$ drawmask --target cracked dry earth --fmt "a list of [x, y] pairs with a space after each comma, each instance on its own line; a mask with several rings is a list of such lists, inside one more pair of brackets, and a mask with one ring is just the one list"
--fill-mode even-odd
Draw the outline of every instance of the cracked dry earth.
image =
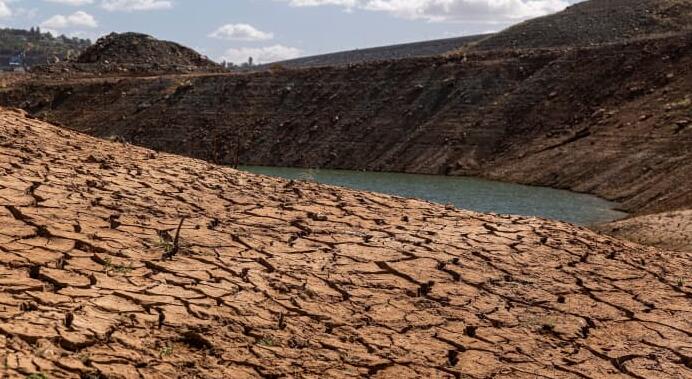
[[[692, 378], [691, 254], [659, 251], [599, 235], [583, 228], [543, 219], [479, 214], [419, 201], [253, 175], [199, 161], [84, 136], [36, 121], [15, 110], [0, 110], [0, 356], [2, 377], [44, 377], [203, 378], [241, 377], [560, 378]], [[178, 243], [173, 242], [182, 219]]]

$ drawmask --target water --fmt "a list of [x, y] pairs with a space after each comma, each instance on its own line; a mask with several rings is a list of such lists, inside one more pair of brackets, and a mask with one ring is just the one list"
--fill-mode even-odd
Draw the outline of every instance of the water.
[[549, 188], [513, 184], [467, 177], [460, 177], [337, 170], [244, 166], [243, 170], [259, 174], [302, 180], [313, 180], [321, 183], [412, 198], [419, 198], [443, 204], [452, 204], [459, 208], [477, 211], [541, 217], [565, 221], [577, 224], [588, 225], [615, 220], [623, 217], [627, 214], [612, 209], [618, 204], [594, 196]]

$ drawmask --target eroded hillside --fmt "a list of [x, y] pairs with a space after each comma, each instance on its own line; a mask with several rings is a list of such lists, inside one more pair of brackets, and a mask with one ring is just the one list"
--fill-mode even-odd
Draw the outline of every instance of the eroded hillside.
[[458, 37], [385, 46], [344, 51], [297, 58], [278, 62], [274, 64], [268, 64], [263, 66], [263, 68], [279, 67], [288, 68], [331, 66], [354, 64], [386, 60], [392, 60], [417, 57], [424, 57], [441, 55], [452, 52], [470, 43], [475, 42], [488, 37], [488, 35], [472, 35], [470, 36]]
[[692, 1], [688, 0], [591, 0], [577, 3], [558, 13], [529, 20], [514, 26], [474, 44], [472, 48], [482, 50], [508, 49], [563, 48], [592, 46], [673, 33], [689, 30], [692, 25]]
[[24, 377], [41, 372], [48, 377], [238, 377], [485, 377], [528, 378], [536, 375], [564, 378], [629, 377], [690, 378], [691, 313], [690, 254], [664, 252], [614, 240], [575, 226], [533, 218], [483, 215], [418, 201], [253, 175], [199, 161], [99, 140], [45, 124], [15, 111], [0, 111], [0, 344], [3, 376]]
[[35, 115], [102, 137], [116, 137], [140, 145], [226, 164], [233, 164], [238, 154], [242, 164], [319, 167], [480, 176], [578, 190], [624, 202], [625, 210], [647, 212], [689, 207], [692, 202], [692, 187], [686, 184], [692, 172], [688, 151], [692, 151], [692, 34], [681, 35], [564, 52], [537, 50], [529, 52], [477, 53], [459, 57], [411, 59], [371, 64], [237, 75], [171, 76], [139, 78], [75, 79], [53, 82], [43, 77], [0, 93], [0, 103], [22, 107]]

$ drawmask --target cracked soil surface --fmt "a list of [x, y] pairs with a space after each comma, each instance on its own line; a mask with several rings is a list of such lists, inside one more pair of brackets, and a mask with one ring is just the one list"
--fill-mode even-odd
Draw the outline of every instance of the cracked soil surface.
[[152, 378], [290, 377], [571, 378], [692, 378], [692, 254], [667, 252], [613, 239], [573, 225], [533, 218], [479, 214], [425, 202], [249, 174], [195, 160], [96, 139], [39, 122], [18, 111], [1, 110], [0, 115], [0, 361], [0, 377], [21, 378], [40, 373], [51, 378], [75, 377]]

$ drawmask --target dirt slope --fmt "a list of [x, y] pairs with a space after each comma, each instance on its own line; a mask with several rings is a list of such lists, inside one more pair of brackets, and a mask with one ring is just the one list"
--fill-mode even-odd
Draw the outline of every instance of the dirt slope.
[[[691, 378], [691, 254], [664, 252], [614, 240], [574, 226], [532, 218], [487, 216], [417, 201], [246, 174], [204, 162], [95, 139], [44, 124], [16, 112], [2, 110], [0, 116], [0, 357], [4, 377], [25, 377], [42, 371], [47, 377], [239, 377], [368, 377], [533, 378], [538, 375], [555, 378]], [[178, 243], [171, 242], [183, 217]]]
[[[276, 70], [248, 75], [213, 74], [214, 69], [199, 69], [82, 64], [91, 69], [59, 70], [27, 80], [11, 79], [0, 92], [0, 104], [24, 108], [36, 116], [102, 137], [118, 139], [153, 148], [225, 164], [239, 162], [250, 164], [378, 170], [455, 175], [474, 175], [515, 182], [555, 187], [590, 193], [621, 202], [623, 209], [638, 215], [692, 209], [692, 97], [692, 15], [692, 0], [592, 0], [575, 5], [562, 13], [526, 22], [481, 42], [478, 47], [445, 57], [433, 57], [298, 70]], [[655, 222], [656, 217], [644, 217], [623, 230], [635, 241], [658, 241], [658, 238], [643, 238], [649, 232], [634, 227], [644, 220]], [[692, 239], [672, 232], [670, 241], [655, 242], [666, 249]], [[685, 223], [692, 222], [689, 212], [679, 212]]]
[[465, 45], [488, 37], [488, 35], [472, 35], [466, 36], [392, 45], [338, 52], [298, 58], [294, 59], [277, 62], [274, 64], [268, 64], [262, 67], [269, 68], [274, 67], [278, 65], [284, 68], [294, 68], [327, 66], [344, 65], [386, 60], [390, 60], [417, 57], [423, 57], [440, 55], [454, 51]]
[[625, 209], [637, 212], [664, 211], [692, 206], [692, 186], [685, 185], [692, 175], [692, 111], [690, 94], [692, 90], [692, 33], [678, 36], [602, 47], [576, 49], [568, 53], [544, 51], [477, 54], [459, 58], [425, 58], [342, 67], [237, 75], [163, 77], [47, 84], [42, 80], [0, 92], [0, 103], [21, 107], [37, 115], [101, 137], [115, 137], [148, 147], [222, 163], [233, 163], [239, 143], [241, 162], [250, 164], [378, 170], [461, 175], [476, 175], [517, 182], [558, 187], [593, 193], [622, 202]]
[[573, 5], [559, 13], [529, 20], [509, 28], [475, 44], [474, 49], [484, 50], [505, 49], [557, 48], [569, 48], [605, 44], [662, 34], [675, 33], [685, 30], [689, 30], [692, 25], [692, 1], [688, 0], [590, 0]]
[[642, 244], [658, 246], [665, 249], [674, 250], [689, 250], [692, 245], [692, 210], [682, 210], [684, 211], [665, 212], [661, 213], [630, 218], [610, 223], [599, 228], [603, 232], [617, 237], [629, 239]]

